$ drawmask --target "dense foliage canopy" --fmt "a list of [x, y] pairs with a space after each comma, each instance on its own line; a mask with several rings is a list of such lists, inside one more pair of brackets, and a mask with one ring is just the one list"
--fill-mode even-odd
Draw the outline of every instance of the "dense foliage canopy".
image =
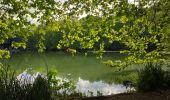
[[[38, 50], [40, 52], [44, 51], [48, 47], [45, 41], [49, 41], [51, 40], [46, 40], [49, 35], [50, 39], [55, 42], [56, 48], [61, 49], [68, 48], [68, 47], [72, 48], [87, 49], [94, 50], [98, 53], [102, 54], [107, 46], [112, 43], [116, 41], [124, 45], [127, 48], [120, 51], [124, 53], [128, 54], [127, 58], [123, 61], [114, 60], [114, 62], [110, 61], [106, 62], [113, 66], [125, 66], [134, 63], [160, 62], [164, 62], [166, 59], [164, 55], [167, 53], [170, 47], [170, 0], [140, 0], [132, 2], [128, 2], [128, 0], [69, 0], [63, 3], [55, 0], [0, 0], [0, 42], [1, 46], [0, 51], [0, 58], [9, 58], [10, 56], [9, 48], [4, 48], [3, 44], [10, 42], [10, 46], [13, 48], [28, 48], [29, 40], [34, 41], [35, 46]], [[102, 57], [100, 54], [98, 57]]]

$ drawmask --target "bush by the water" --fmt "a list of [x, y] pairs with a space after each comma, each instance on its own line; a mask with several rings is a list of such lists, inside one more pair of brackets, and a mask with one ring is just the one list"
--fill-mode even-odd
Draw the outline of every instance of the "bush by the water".
[[[25, 72], [21, 73], [24, 74], [20, 76], [23, 76], [19, 78], [15, 76], [15, 72], [10, 71], [8, 68], [9, 67], [0, 67], [0, 100], [54, 100], [59, 99], [63, 100], [68, 99], [81, 98], [82, 96], [82, 94], [80, 93], [76, 93], [74, 90], [73, 83], [69, 80], [64, 80], [58, 79], [56, 78], [56, 74], [53, 72], [48, 72], [48, 74], [46, 76], [39, 74], [36, 75], [36, 77], [33, 77], [28, 74]], [[69, 92], [69, 94], [66, 93]], [[63, 91], [60, 91], [61, 90]]]
[[170, 88], [170, 72], [168, 72], [162, 69], [162, 65], [160, 64], [155, 64], [150, 63], [146, 64], [144, 69], [140, 70], [138, 76], [139, 76], [137, 84], [137, 87], [138, 91], [149, 91], [164, 90]]

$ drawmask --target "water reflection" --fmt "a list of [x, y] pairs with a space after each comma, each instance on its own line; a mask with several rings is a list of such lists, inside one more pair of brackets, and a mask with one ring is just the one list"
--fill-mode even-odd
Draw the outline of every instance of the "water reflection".
[[87, 80], [82, 80], [84, 79], [79, 78], [77, 83], [76, 84], [76, 91], [78, 91], [84, 93], [89, 96], [90, 96], [92, 91], [94, 97], [95, 96], [98, 94], [99, 91], [102, 95], [108, 95], [122, 93], [129, 91], [130, 88], [126, 88], [126, 87], [120, 84], [113, 84], [115, 83], [109, 84], [102, 81], [91, 82]]
[[[76, 87], [76, 91], [79, 92], [80, 92], [88, 96], [96, 96], [100, 94], [103, 95], [108, 95], [122, 93], [126, 92], [130, 90], [135, 90], [132, 88], [126, 88], [124, 85], [120, 84], [114, 84], [116, 83], [109, 84], [103, 81], [99, 81], [91, 82], [88, 80], [84, 80], [80, 78], [79, 78], [75, 85]], [[20, 74], [17, 76], [17, 80], [19, 80], [21, 85], [24, 84], [33, 84], [37, 76], [38, 77], [40, 75], [45, 78], [45, 75], [38, 72], [37, 73], [32, 75], [28, 73], [26, 72], [28, 71], [24, 71], [24, 72]], [[58, 85], [62, 85], [63, 83], [61, 82], [66, 82], [68, 81], [69, 83], [69, 80], [65, 78], [57, 77], [55, 78], [58, 80], [60, 80], [58, 84]], [[63, 90], [59, 90], [60, 92]]]
[[29, 70], [26, 70], [17, 76], [17, 80], [19, 81], [21, 85], [26, 84], [33, 84], [36, 78], [39, 76], [44, 77], [42, 78], [46, 79], [46, 76], [43, 74], [39, 72], [35, 73], [36, 74], [31, 74], [27, 72]]

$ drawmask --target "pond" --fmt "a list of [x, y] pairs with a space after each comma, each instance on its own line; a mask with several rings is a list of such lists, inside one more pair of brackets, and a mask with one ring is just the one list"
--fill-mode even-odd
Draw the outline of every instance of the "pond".
[[101, 59], [96, 59], [96, 57], [94, 54], [90, 53], [89, 55], [85, 56], [85, 55], [81, 53], [77, 53], [74, 57], [69, 54], [65, 52], [48, 52], [44, 53], [30, 52], [19, 52], [19, 53], [12, 55], [12, 56], [9, 60], [3, 61], [10, 65], [11, 68], [17, 70], [17, 72], [21, 72], [28, 68], [32, 68], [33, 70], [42, 72], [46, 72], [48, 66], [49, 71], [51, 68], [52, 70], [55, 69], [57, 70], [59, 75], [62, 76], [68, 76], [74, 79], [78, 79], [80, 76], [83, 80], [84, 79], [92, 81], [98, 81], [102, 80], [106, 81], [113, 80], [105, 77], [110, 74], [113, 73], [114, 68], [111, 68], [107, 66], [103, 63], [102, 62], [109, 59], [123, 59], [124, 57], [125, 56], [118, 53], [111, 53], [103, 55], [103, 58]]
[[115, 73], [114, 71], [117, 69], [111, 68], [102, 63], [103, 61], [111, 59], [122, 59], [126, 56], [121, 54], [117, 52], [112, 53], [104, 54], [102, 59], [96, 59], [95, 55], [91, 53], [90, 53], [86, 56], [82, 53], [77, 53], [74, 57], [69, 54], [65, 52], [48, 52], [44, 53], [30, 52], [20, 52], [16, 54], [13, 54], [11, 58], [8, 60], [4, 60], [4, 63], [6, 63], [10, 65], [11, 69], [15, 69], [16, 70], [18, 74], [22, 72], [27, 69], [32, 69], [32, 71], [37, 72], [46, 72], [48, 66], [48, 70], [57, 70], [60, 77], [65, 77], [70, 78], [77, 81], [77, 86], [82, 92], [86, 92], [87, 90], [88, 89], [94, 92], [97, 91], [101, 92], [104, 94], [113, 94], [122, 92], [126, 92], [126, 88], [122, 85], [115, 82], [114, 81], [115, 76], [126, 76], [126, 74], [130, 73], [134, 70], [128, 70], [124, 73], [123, 71], [123, 74], [119, 72]]

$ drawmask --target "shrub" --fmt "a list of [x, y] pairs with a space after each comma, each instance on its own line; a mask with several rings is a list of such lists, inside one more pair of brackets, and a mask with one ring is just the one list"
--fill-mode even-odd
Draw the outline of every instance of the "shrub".
[[170, 89], [170, 72], [166, 71], [165, 74], [165, 85], [166, 87], [164, 88]]
[[[77, 98], [81, 98], [83, 95], [80, 93], [75, 92], [75, 90], [73, 82], [67, 79], [58, 78], [56, 75], [58, 74], [55, 71], [51, 72], [52, 71], [48, 72], [47, 76], [45, 75], [40, 74], [36, 74], [36, 78], [34, 75], [32, 76], [29, 74], [25, 72], [22, 73], [23, 75], [24, 76], [19, 78], [21, 79], [17, 79], [14, 74], [14, 71], [11, 75], [10, 69], [9, 71], [8, 67], [0, 67], [0, 100], [54, 100], [58, 99], [65, 100], [69, 99], [71, 100]], [[30, 79], [34, 79], [34, 81], [27, 81]], [[26, 77], [29, 79], [24, 79], [22, 78]], [[20, 75], [22, 76], [21, 73]], [[70, 94], [67, 94], [68, 93]]]
[[48, 86], [50, 86], [47, 81], [47, 79], [46, 79], [41, 76], [36, 77], [36, 78], [33, 84], [28, 83], [27, 85], [27, 83], [21, 84], [20, 80], [17, 80], [15, 76], [14, 77], [14, 72], [11, 74], [10, 70], [7, 68], [3, 68], [5, 67], [1, 68], [0, 73], [0, 99], [3, 100], [51, 100], [51, 96], [50, 89], [52, 89]]
[[29, 95], [30, 95], [31, 99], [30, 97], [30, 100], [51, 100], [52, 99], [51, 96], [51, 90], [49, 82], [46, 80], [48, 79], [46, 79], [40, 75], [38, 75], [35, 80], [33, 84]]
[[144, 69], [140, 70], [138, 74], [139, 78], [138, 77], [137, 87], [138, 91], [152, 91], [166, 89], [168, 87], [169, 87], [170, 80], [170, 76], [169, 72], [167, 72], [162, 69], [162, 65], [160, 64], [155, 64], [149, 63], [147, 64], [146, 64]]

